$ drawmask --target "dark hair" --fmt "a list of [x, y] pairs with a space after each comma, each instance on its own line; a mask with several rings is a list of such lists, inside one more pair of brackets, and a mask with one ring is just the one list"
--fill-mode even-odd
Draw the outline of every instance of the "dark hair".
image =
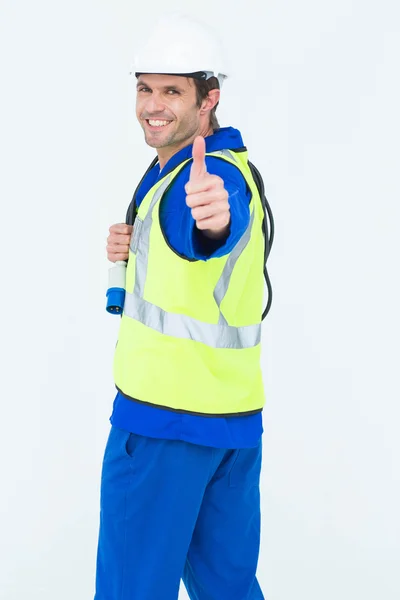
[[[206, 80], [193, 79], [196, 89], [196, 102], [198, 107], [200, 107], [203, 101], [208, 95], [210, 90], [216, 89], [220, 89], [219, 81], [216, 77], [212, 77]], [[219, 103], [219, 101], [215, 106], [210, 113], [210, 124], [214, 130], [220, 127], [218, 120], [215, 113]]]

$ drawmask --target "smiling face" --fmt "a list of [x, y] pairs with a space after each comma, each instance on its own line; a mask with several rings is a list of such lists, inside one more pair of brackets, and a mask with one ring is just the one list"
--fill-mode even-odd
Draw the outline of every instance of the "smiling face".
[[189, 78], [180, 76], [152, 74], [144, 74], [139, 76], [137, 86], [136, 115], [144, 131], [146, 143], [150, 146], [157, 149], [159, 156], [170, 156], [182, 148], [192, 143], [197, 135], [205, 137], [213, 132], [209, 120], [210, 109], [219, 101], [219, 90], [212, 90], [207, 98], [198, 106], [196, 100], [196, 89], [193, 81]]

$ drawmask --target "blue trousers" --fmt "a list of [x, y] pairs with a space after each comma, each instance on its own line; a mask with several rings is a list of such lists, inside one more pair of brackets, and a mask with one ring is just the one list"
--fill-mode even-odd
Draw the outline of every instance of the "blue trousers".
[[259, 482], [261, 466], [261, 444], [255, 448], [235, 450], [218, 449], [175, 440], [152, 439], [112, 427], [107, 443], [102, 470], [100, 524], [98, 547], [95, 600], [177, 600], [181, 578], [192, 600], [264, 600], [256, 576], [260, 538], [260, 497]]

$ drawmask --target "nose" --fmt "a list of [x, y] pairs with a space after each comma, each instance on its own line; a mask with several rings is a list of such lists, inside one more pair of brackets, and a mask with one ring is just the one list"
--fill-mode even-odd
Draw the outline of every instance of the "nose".
[[153, 91], [146, 104], [145, 108], [147, 113], [150, 115], [161, 113], [165, 110], [165, 105], [162, 101], [162, 99], [159, 94]]

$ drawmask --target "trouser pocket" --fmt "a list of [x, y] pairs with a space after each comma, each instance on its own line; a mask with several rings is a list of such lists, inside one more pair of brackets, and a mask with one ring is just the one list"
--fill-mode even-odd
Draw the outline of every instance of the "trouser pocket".
[[122, 429], [112, 426], [111, 428], [106, 446], [104, 457], [104, 465], [122, 458], [128, 458], [132, 460], [139, 436], [138, 435]]

